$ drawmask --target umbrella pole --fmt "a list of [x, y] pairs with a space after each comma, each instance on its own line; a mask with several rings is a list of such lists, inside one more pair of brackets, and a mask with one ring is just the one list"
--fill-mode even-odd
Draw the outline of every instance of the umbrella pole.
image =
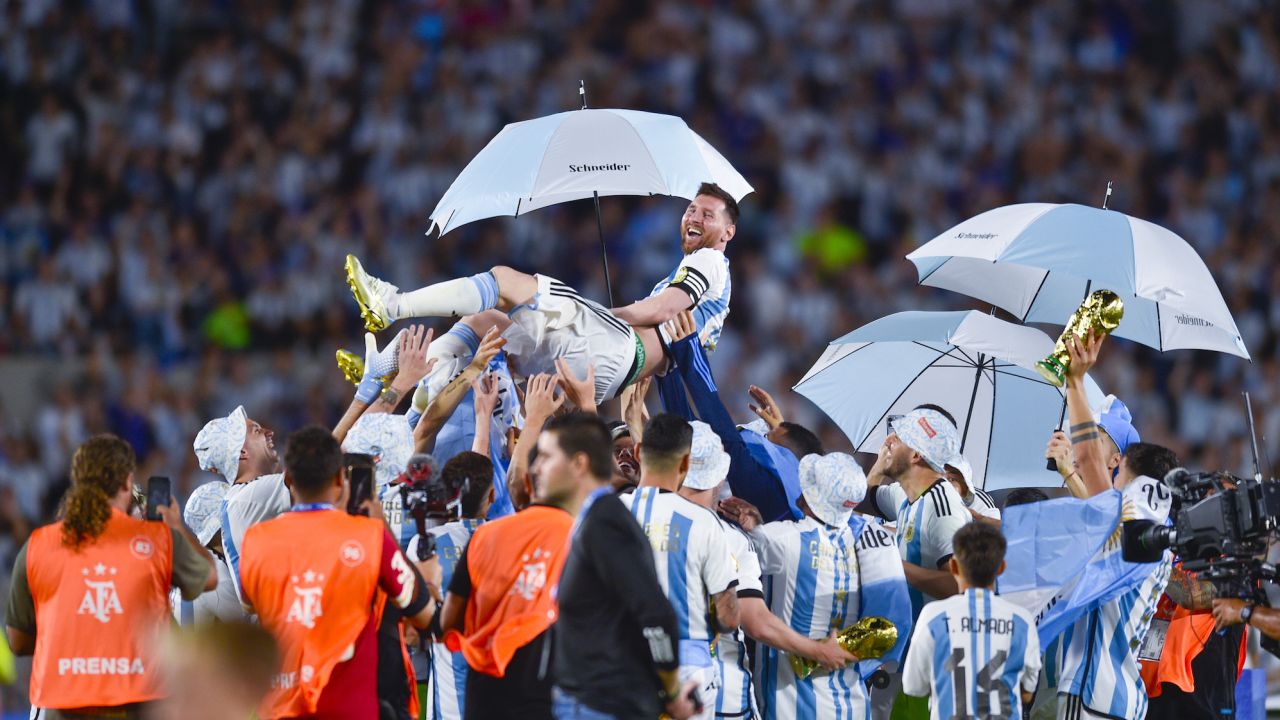
[[960, 452], [963, 453], [966, 445], [968, 432], [972, 416], [973, 408], [976, 401], [976, 396], [983, 372], [985, 363], [985, 354], [979, 353], [973, 388], [967, 414], [965, 420], [965, 425], [962, 436], [960, 446]]
[[607, 255], [607, 251], [603, 229], [601, 209], [598, 192], [593, 192], [599, 237], [602, 257], [603, 267], [608, 299], [610, 308], [614, 307], [614, 298], [612, 290]]
[[[607, 249], [603, 229], [602, 214], [598, 192], [593, 192], [593, 196], [597, 221], [598, 232], [601, 248], [602, 260], [608, 300], [610, 308], [614, 307], [614, 298], [611, 285], [611, 281], [607, 257]], [[587, 100], [585, 86], [585, 81], [580, 79], [579, 95], [581, 100], [581, 110], [587, 109]]]

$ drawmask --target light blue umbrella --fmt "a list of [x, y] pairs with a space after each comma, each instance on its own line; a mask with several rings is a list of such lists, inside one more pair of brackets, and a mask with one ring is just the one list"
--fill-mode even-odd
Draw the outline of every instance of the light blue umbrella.
[[[1045, 468], [1044, 450], [1051, 433], [1061, 425], [1064, 407], [1063, 391], [1044, 381], [1033, 365], [1053, 350], [1054, 341], [1040, 330], [1003, 321], [979, 312], [910, 312], [894, 314], [874, 321], [832, 342], [817, 362], [794, 388], [824, 411], [850, 439], [857, 451], [875, 453], [886, 435], [886, 421], [925, 403], [940, 405], [955, 417], [962, 440], [962, 453], [974, 469], [973, 485], [989, 490], [1013, 487], [1062, 486], [1061, 476]], [[1085, 387], [1092, 408], [1101, 405], [1104, 395], [1090, 378]]]
[[1124, 318], [1113, 334], [1162, 350], [1193, 348], [1211, 350], [1250, 358], [1236, 325], [1208, 268], [1190, 245], [1178, 235], [1155, 224], [1114, 211], [1069, 204], [1026, 203], [995, 208], [958, 224], [906, 256], [915, 264], [922, 284], [963, 293], [1004, 309], [1026, 322], [1063, 325], [1091, 290], [1110, 289], [1124, 300]]

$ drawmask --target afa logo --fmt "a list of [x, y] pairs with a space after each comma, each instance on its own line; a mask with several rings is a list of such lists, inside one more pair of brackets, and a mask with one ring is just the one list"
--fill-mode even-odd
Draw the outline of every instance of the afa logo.
[[522, 568], [512, 588], [512, 593], [517, 594], [526, 600], [533, 600], [541, 590], [545, 587], [547, 579], [547, 565], [551, 557], [551, 552], [538, 548], [531, 554], [522, 555]]
[[117, 568], [107, 566], [100, 562], [92, 567], [92, 575], [88, 567], [81, 569], [87, 587], [86, 592], [77, 610], [77, 614], [86, 614], [105, 624], [110, 622], [111, 616], [124, 614], [122, 607], [113, 579], [105, 579], [117, 575]]
[[[322, 600], [323, 586], [315, 583], [324, 583], [324, 575], [309, 569], [300, 576], [295, 575], [291, 577], [292, 589], [296, 596], [291, 603], [286, 622], [292, 623], [296, 622], [309, 629], [314, 629], [316, 619], [323, 615]], [[300, 578], [307, 586], [299, 584]]]

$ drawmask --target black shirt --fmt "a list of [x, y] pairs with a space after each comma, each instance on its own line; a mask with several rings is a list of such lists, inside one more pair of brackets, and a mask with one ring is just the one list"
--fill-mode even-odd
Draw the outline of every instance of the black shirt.
[[674, 672], [677, 668], [677, 618], [659, 583], [649, 541], [629, 511], [614, 494], [600, 496], [587, 510], [578, 526], [560, 581], [558, 597], [560, 613], [555, 628], [554, 676], [557, 686], [592, 709], [621, 718], [655, 718], [661, 711], [659, 670]]

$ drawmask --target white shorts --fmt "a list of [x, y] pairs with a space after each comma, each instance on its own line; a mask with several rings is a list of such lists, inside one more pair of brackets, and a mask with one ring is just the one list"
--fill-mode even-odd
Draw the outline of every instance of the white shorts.
[[713, 666], [705, 667], [681, 665], [678, 669], [678, 677], [682, 685], [690, 681], [698, 682], [697, 690], [699, 699], [703, 706], [703, 711], [696, 715], [692, 716], [691, 720], [712, 720], [716, 714], [716, 708], [719, 690], [719, 681], [717, 669]]
[[575, 290], [555, 279], [537, 274], [538, 292], [530, 303], [516, 307], [509, 314], [513, 324], [502, 336], [507, 340], [506, 352], [515, 359], [517, 370], [526, 377], [541, 373], [556, 373], [555, 360], [562, 357], [579, 378], [585, 377], [588, 364], [594, 364], [595, 380], [595, 402], [599, 404], [620, 394], [632, 374], [638, 372], [637, 339], [631, 327], [599, 304], [581, 297]]

